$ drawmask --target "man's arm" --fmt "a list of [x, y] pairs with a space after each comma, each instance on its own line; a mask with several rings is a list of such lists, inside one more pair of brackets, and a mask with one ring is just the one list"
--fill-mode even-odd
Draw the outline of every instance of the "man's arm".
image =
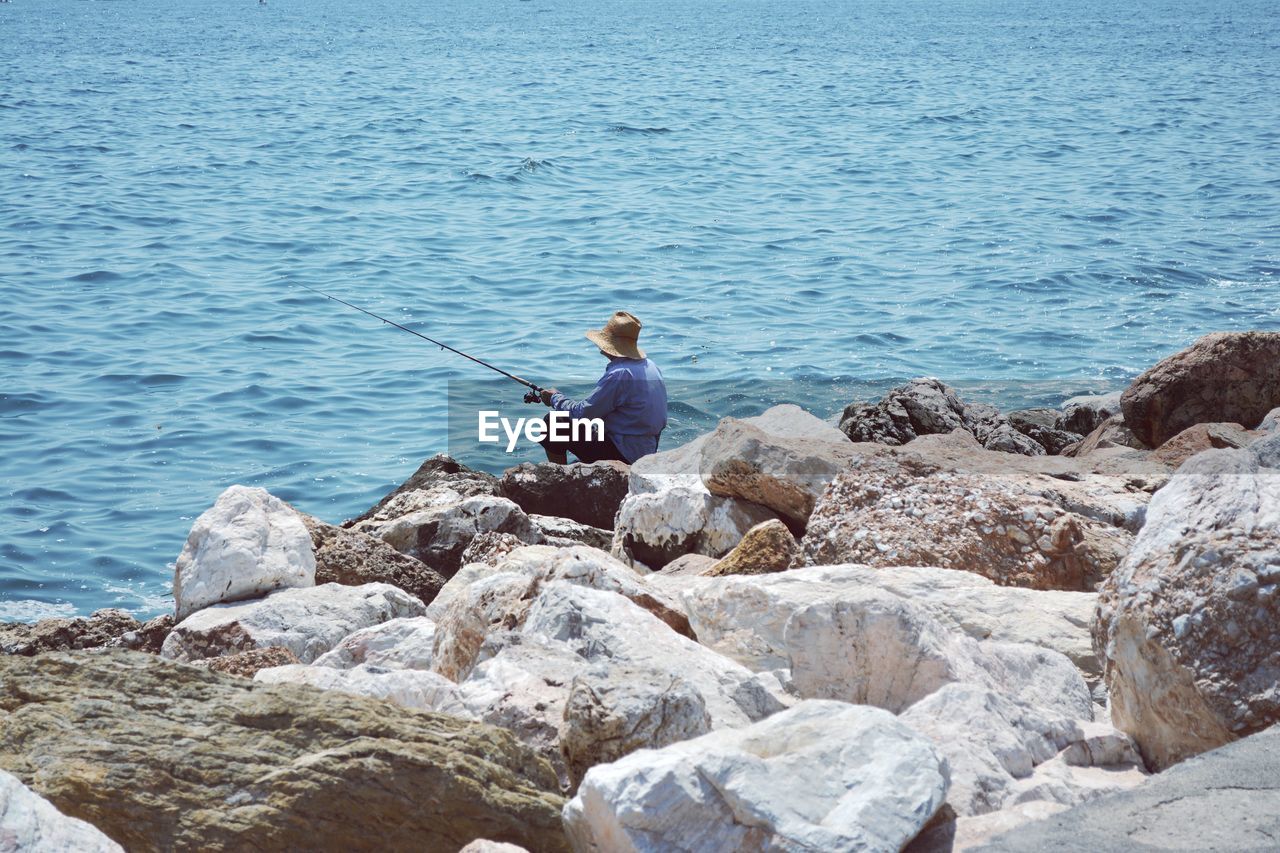
[[548, 389], [543, 392], [543, 402], [553, 409], [568, 412], [572, 419], [593, 418], [602, 418], [615, 409], [619, 387], [619, 380], [615, 374], [607, 374], [602, 377], [589, 395], [581, 401], [574, 401], [554, 389]]

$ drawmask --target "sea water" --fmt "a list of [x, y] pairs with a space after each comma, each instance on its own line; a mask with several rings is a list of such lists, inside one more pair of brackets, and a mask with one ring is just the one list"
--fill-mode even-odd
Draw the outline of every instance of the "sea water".
[[698, 401], [674, 399], [667, 447], [727, 414], [751, 414], [782, 398], [826, 416], [895, 377], [937, 374], [996, 404], [1054, 403], [1069, 392], [1116, 388], [1146, 366], [1212, 329], [1280, 329], [1280, 17], [1273, 2], [918, 0], [268, 0], [13, 0], [0, 16], [0, 619], [121, 606], [147, 615], [167, 608], [171, 567], [192, 521], [230, 483], [256, 484], [331, 522], [359, 513], [430, 454], [445, 449], [447, 386], [488, 376], [479, 367], [297, 287], [318, 287], [545, 384], [582, 389], [603, 366], [582, 333], [622, 307], [644, 320], [642, 342], [672, 382], [707, 390]]

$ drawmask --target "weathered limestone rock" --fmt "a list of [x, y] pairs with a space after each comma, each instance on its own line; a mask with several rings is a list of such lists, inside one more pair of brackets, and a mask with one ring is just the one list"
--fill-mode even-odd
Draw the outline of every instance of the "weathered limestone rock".
[[549, 463], [525, 463], [506, 470], [499, 482], [497, 494], [512, 500], [527, 513], [566, 518], [593, 527], [612, 530], [617, 511], [628, 490], [629, 465], [618, 461], [604, 461], [590, 464], [576, 463], [565, 465]]
[[583, 546], [556, 548], [545, 546], [529, 546], [513, 552], [495, 567], [473, 565], [467, 567], [468, 586], [457, 590], [451, 582], [441, 594], [450, 603], [439, 616], [433, 669], [457, 681], [465, 678], [486, 638], [495, 631], [514, 630], [522, 624], [525, 612], [543, 586], [557, 580], [619, 593], [654, 615], [672, 629], [686, 636], [693, 636], [683, 609], [678, 600], [647, 584], [634, 571], [604, 552]]
[[1280, 727], [1275, 727], [1189, 760], [1153, 777], [1137, 788], [1103, 796], [999, 836], [980, 849], [989, 853], [1021, 853], [1025, 851], [1142, 851], [1193, 850], [1250, 851], [1274, 850], [1280, 833]]
[[1267, 433], [1280, 432], [1280, 406], [1269, 412], [1262, 420], [1256, 428], [1256, 431], [1260, 433]]
[[680, 593], [692, 627], [701, 643], [755, 670], [771, 670], [788, 667], [783, 640], [786, 619], [797, 609], [808, 604], [837, 601], [868, 587], [892, 594], [924, 610], [935, 619], [978, 640], [992, 640], [1035, 645], [1065, 654], [1090, 681], [1101, 678], [1101, 665], [1093, 649], [1089, 629], [1097, 599], [1094, 593], [1031, 590], [997, 586], [991, 581], [973, 573], [934, 568], [900, 567], [877, 569], [864, 566], [847, 565], [806, 567], [766, 576], [689, 580]]
[[610, 549], [613, 536], [612, 530], [594, 527], [569, 519], [560, 517], [530, 514], [529, 518], [541, 535], [541, 543], [559, 547], [570, 547], [580, 544], [606, 551]]
[[300, 684], [324, 690], [335, 690], [340, 692], [386, 700], [407, 708], [445, 713], [456, 717], [471, 718], [462, 702], [458, 685], [431, 671], [404, 669], [387, 669], [362, 663], [346, 670], [323, 666], [292, 664], [260, 669], [254, 676], [255, 681], [266, 684]]
[[260, 849], [310, 849], [320, 836], [331, 849], [413, 849], [451, 853], [477, 836], [510, 841], [537, 850], [565, 850], [555, 776], [547, 765], [505, 731], [477, 723], [398, 708], [392, 703], [292, 685], [267, 685], [220, 675], [133, 652], [50, 653], [34, 657], [0, 657], [0, 767], [12, 773], [67, 814], [90, 822], [129, 850]]
[[138, 632], [143, 626], [125, 610], [110, 608], [96, 611], [88, 617], [56, 618], [45, 619], [33, 624], [23, 623], [0, 623], [0, 654], [32, 655], [47, 651], [84, 649], [125, 646], [124, 636]]
[[965, 682], [1020, 696], [1074, 718], [1092, 719], [1092, 700], [1083, 678], [1064, 656], [1046, 650], [1012, 644], [980, 643], [958, 632], [950, 631], [909, 602], [877, 590], [857, 590], [836, 601], [810, 604], [792, 612], [783, 626], [783, 647], [790, 664], [792, 688], [803, 698], [830, 698], [900, 712], [950, 682]]
[[1057, 426], [1060, 416], [1058, 410], [1044, 408], [1010, 411], [1006, 416], [1010, 426], [1039, 444], [1047, 454], [1054, 455], [1059, 454], [1065, 448], [1081, 440], [1083, 436], [1079, 433], [1061, 429]]
[[301, 663], [296, 655], [286, 648], [274, 646], [260, 649], [253, 649], [220, 657], [208, 658], [192, 662], [198, 665], [203, 666], [211, 671], [251, 679], [262, 669]]
[[1137, 437], [1150, 446], [1159, 446], [1183, 430], [1197, 423], [1216, 422], [1257, 423], [1272, 409], [1280, 405], [1280, 332], [1219, 332], [1202, 337], [1190, 347], [1163, 360], [1136, 378], [1122, 396], [1121, 403], [1125, 422]]
[[16, 852], [37, 851], [41, 853], [123, 853], [123, 848], [90, 824], [63, 814], [56, 807], [27, 787], [16, 777], [0, 770], [0, 850]]
[[1062, 449], [1062, 455], [1072, 457], [1084, 457], [1103, 449], [1121, 447], [1144, 450], [1149, 449], [1148, 445], [1134, 435], [1125, 423], [1121, 415], [1115, 415], [1099, 425], [1082, 440]]
[[1121, 413], [1120, 400], [1122, 392], [1117, 391], [1104, 395], [1089, 395], [1073, 397], [1065, 401], [1061, 407], [1061, 414], [1054, 426], [1059, 430], [1075, 433], [1083, 436], [1091, 433], [1104, 422], [1112, 417]]
[[303, 513], [302, 518], [312, 539], [316, 562], [315, 583], [319, 585], [332, 582], [355, 586], [375, 582], [388, 583], [409, 593], [425, 603], [429, 603], [446, 581], [441, 575], [420, 561], [398, 551], [382, 540], [361, 532], [327, 524]]
[[406, 592], [386, 584], [368, 584], [356, 587], [332, 583], [317, 587], [281, 590], [253, 601], [214, 605], [191, 615], [177, 625], [165, 640], [161, 654], [168, 659], [192, 661], [253, 649], [281, 646], [295, 654], [303, 663], [309, 663], [356, 630], [399, 617], [424, 615], [426, 606]]
[[[803, 435], [772, 435], [745, 420], [725, 418], [701, 445], [699, 469], [702, 481], [712, 495], [740, 499], [764, 506], [777, 513], [798, 529], [803, 529], [817, 499], [835, 476], [853, 458], [855, 448], [839, 431], [820, 422], [808, 425]], [[813, 417], [801, 411], [797, 416]]]
[[1171, 438], [1154, 451], [1153, 456], [1160, 461], [1174, 468], [1178, 467], [1193, 455], [1209, 449], [1235, 449], [1246, 447], [1261, 435], [1250, 431], [1239, 424], [1229, 423], [1203, 423], [1191, 426]]
[[831, 483], [812, 514], [803, 543], [805, 564], [863, 563], [874, 566], [926, 565], [977, 572], [1003, 585], [1043, 589], [1090, 590], [1118, 564], [1133, 537], [1125, 530], [1081, 515], [1045, 498], [1043, 488], [1036, 483], [947, 468], [905, 450], [861, 455]]
[[719, 562], [716, 558], [698, 554], [687, 554], [675, 559], [650, 576], [656, 581], [660, 581], [661, 577], [688, 576], [698, 576], [704, 574]]
[[772, 573], [788, 569], [799, 554], [799, 548], [789, 529], [781, 521], [771, 520], [751, 528], [740, 543], [727, 555], [705, 571], [705, 575], [716, 576], [742, 574], [746, 575]]
[[1089, 722], [1079, 722], [985, 688], [955, 683], [947, 685], [907, 709], [899, 719], [931, 739], [948, 761], [951, 771], [951, 786], [947, 800], [958, 816], [970, 816], [998, 810], [1017, 800], [1048, 799], [1068, 805], [1099, 794], [1098, 786], [1087, 780], [1079, 784], [1066, 770], [1053, 786], [1045, 784], [1044, 775], [1034, 779], [1038, 767], [1061, 755], [1061, 767], [1107, 767], [1113, 780], [1111, 790], [1118, 790], [1144, 779], [1139, 756], [1129, 738], [1105, 725]]
[[560, 733], [571, 682], [576, 675], [588, 667], [588, 662], [567, 646], [542, 637], [506, 634], [492, 638], [478, 654], [479, 662], [458, 687], [458, 694], [467, 714], [474, 718], [510, 731], [550, 763], [557, 774], [562, 791], [569, 787], [569, 776], [560, 747]]
[[809, 701], [743, 729], [717, 731], [654, 751], [642, 751], [590, 770], [564, 812], [564, 826], [576, 850], [841, 850], [896, 851], [906, 844], [942, 805], [947, 787], [947, 764], [930, 743], [884, 711], [834, 702]]
[[486, 532], [509, 533], [530, 544], [540, 541], [541, 534], [523, 510], [507, 499], [488, 495], [476, 495], [457, 502], [443, 500], [437, 505], [415, 510], [387, 520], [381, 520], [376, 517], [356, 524], [353, 529], [368, 533], [382, 539], [397, 550], [423, 562], [447, 578], [451, 576], [460, 568], [462, 555], [468, 544], [479, 534]]
[[992, 406], [963, 402], [953, 388], [934, 378], [918, 378], [890, 390], [875, 405], [856, 401], [845, 408], [840, 421], [840, 430], [854, 442], [870, 442], [895, 446], [903, 445], [922, 435], [951, 433], [956, 430], [967, 431], [984, 447], [990, 450], [1033, 456], [1043, 455], [1046, 450], [1037, 442], [1019, 431]]
[[452, 493], [455, 501], [477, 495], [492, 495], [497, 493], [497, 478], [492, 475], [469, 468], [445, 454], [437, 454], [423, 462], [417, 470], [405, 482], [389, 493], [376, 505], [359, 516], [343, 523], [342, 527], [351, 527], [362, 521], [373, 519], [387, 520], [421, 507], [413, 493], [426, 493], [436, 490], [446, 490]]
[[[703, 448], [710, 436], [704, 435], [681, 447], [643, 457], [631, 467], [629, 493], [620, 508], [616, 523], [613, 550], [615, 556], [654, 568], [664, 566], [684, 554], [697, 553], [719, 558], [732, 549], [752, 526], [779, 516], [764, 506], [741, 499], [712, 495], [700, 476]], [[760, 429], [772, 440], [783, 439], [830, 440], [832, 427], [793, 405], [775, 406], [757, 417], [743, 419], [740, 423]]]
[[399, 618], [358, 630], [343, 639], [329, 651], [315, 659], [315, 665], [347, 669], [363, 664], [389, 669], [430, 670], [434, 643], [435, 623], [426, 616]]
[[561, 641], [585, 660], [664, 672], [681, 678], [701, 693], [713, 727], [742, 726], [780, 710], [789, 703], [776, 679], [754, 674], [746, 668], [673, 631], [651, 614], [617, 593], [580, 586], [564, 581], [547, 583], [529, 608], [519, 632]]
[[655, 749], [702, 735], [711, 730], [711, 721], [702, 694], [689, 682], [677, 675], [646, 669], [606, 664], [596, 665], [574, 676], [565, 701], [560, 736], [560, 747], [569, 778], [570, 790], [576, 790], [586, 772], [595, 765], [609, 763], [642, 748]]
[[1149, 766], [1160, 769], [1280, 721], [1280, 528], [1280, 436], [1272, 436], [1243, 450], [1209, 450], [1188, 460], [1152, 501], [1147, 522], [1126, 559], [1102, 588], [1094, 630], [1095, 646], [1104, 659], [1114, 725], [1135, 737]]
[[476, 535], [464, 550], [460, 558], [460, 574], [470, 563], [482, 563], [495, 566], [511, 552], [528, 544], [513, 534], [494, 532], [483, 532]]
[[173, 587], [177, 621], [210, 604], [254, 598], [277, 589], [313, 586], [315, 581], [315, 559], [310, 537], [300, 517], [292, 507], [262, 489], [235, 485], [225, 490], [212, 507], [196, 519], [183, 549], [176, 562]]

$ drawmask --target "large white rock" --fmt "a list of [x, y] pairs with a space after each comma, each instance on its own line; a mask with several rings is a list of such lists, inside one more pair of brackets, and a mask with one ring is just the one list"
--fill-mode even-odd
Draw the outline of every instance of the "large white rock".
[[1031, 781], [1039, 766], [1061, 756], [1065, 765], [1076, 767], [1106, 767], [1113, 781], [1111, 790], [1120, 790], [1135, 778], [1140, 781], [1144, 776], [1136, 750], [1128, 737], [1104, 724], [1074, 721], [1057, 713], [1019, 702], [991, 689], [956, 683], [944, 687], [907, 709], [899, 719], [933, 740], [950, 764], [952, 781], [948, 802], [960, 817], [996, 811], [1014, 802], [1042, 798], [1069, 805], [1097, 794], [1097, 786], [1086, 780], [1078, 783], [1068, 775], [1059, 785], [1038, 787], [1045, 777]]
[[[704, 435], [680, 447], [643, 457], [631, 466], [628, 497], [621, 504], [615, 524], [613, 554], [657, 569], [686, 553], [698, 553], [719, 558], [732, 549], [752, 526], [779, 516], [772, 509], [738, 498], [713, 495], [704, 484], [701, 473], [703, 449], [710, 436]], [[832, 433], [844, 440], [832, 427], [792, 404], [771, 408], [759, 416], [738, 421], [762, 431], [767, 437], [832, 441]]]
[[1147, 522], [1124, 561], [1102, 587], [1093, 638], [1105, 662], [1113, 723], [1136, 739], [1149, 765], [1157, 770], [1280, 721], [1280, 435], [1272, 435], [1243, 450], [1208, 450], [1187, 460], [1151, 501]]
[[1028, 643], [1063, 653], [1091, 680], [1100, 677], [1101, 667], [1093, 648], [1089, 630], [1097, 597], [1095, 593], [1035, 590], [1000, 586], [980, 575], [956, 570], [915, 567], [874, 568], [854, 565], [806, 567], [768, 575], [672, 580], [664, 575], [652, 575], [648, 583], [680, 595], [698, 640], [754, 669], [770, 669], [787, 665], [757, 634], [757, 624], [805, 603], [834, 600], [855, 590], [871, 587], [888, 592], [921, 607], [944, 624], [958, 629], [976, 639]]
[[943, 803], [947, 788], [947, 764], [930, 742], [882, 710], [834, 702], [808, 701], [746, 728], [717, 731], [658, 750], [644, 750], [589, 770], [577, 794], [564, 808], [564, 824], [574, 849], [595, 851], [730, 850], [898, 851], [912, 839]]
[[590, 664], [566, 646], [540, 637], [514, 635], [500, 638], [484, 648], [484, 653], [493, 655], [478, 663], [458, 688], [460, 698], [469, 715], [488, 723], [506, 728], [545, 757], [556, 771], [563, 787], [568, 787], [569, 775], [560, 750], [560, 732], [572, 680]]
[[214, 605], [194, 613], [175, 626], [164, 642], [161, 656], [180, 661], [193, 661], [258, 648], [280, 646], [292, 651], [303, 663], [310, 663], [355, 631], [396, 618], [424, 615], [425, 607], [418, 599], [391, 585], [380, 583], [351, 586], [330, 583], [315, 587], [280, 590], [258, 600]]
[[0, 851], [43, 853], [123, 853], [123, 848], [89, 823], [65, 815], [49, 802], [24, 785], [18, 778], [0, 770]]
[[560, 745], [573, 791], [592, 766], [610, 762], [643, 748], [655, 749], [705, 734], [711, 730], [711, 722], [702, 693], [689, 682], [677, 675], [649, 669], [599, 662], [574, 677], [566, 701], [560, 735]]
[[617, 593], [578, 586], [565, 581], [555, 581], [545, 586], [529, 608], [519, 631], [525, 634], [535, 634], [562, 642], [588, 661], [641, 668], [682, 678], [702, 694], [713, 727], [742, 726], [776, 712], [791, 703], [774, 677], [758, 674], [671, 630], [656, 617]]
[[648, 584], [632, 570], [604, 552], [585, 546], [565, 548], [530, 546], [513, 551], [495, 565], [475, 564], [466, 567], [459, 573], [465, 582], [450, 581], [440, 594], [446, 601], [444, 610], [439, 612], [434, 669], [457, 681], [465, 678], [481, 645], [492, 629], [509, 630], [521, 624], [524, 611], [545, 584], [558, 580], [618, 593], [659, 618], [669, 627], [684, 635], [692, 635], [679, 599]]
[[458, 686], [444, 677], [429, 671], [406, 669], [389, 669], [363, 664], [347, 669], [311, 665], [291, 664], [259, 670], [254, 677], [255, 681], [271, 684], [291, 683], [384, 699], [409, 708], [434, 711], [464, 717], [469, 715], [461, 700]]
[[348, 670], [363, 663], [388, 669], [406, 669], [429, 670], [431, 666], [436, 624], [426, 616], [393, 619], [387, 622], [355, 631], [314, 661], [315, 665]]
[[284, 502], [260, 488], [232, 485], [220, 495], [213, 506], [198, 517], [176, 562], [173, 589], [176, 607], [176, 619], [180, 621], [199, 609], [218, 603], [258, 597], [277, 589], [314, 586], [316, 565], [311, 537], [297, 512]]

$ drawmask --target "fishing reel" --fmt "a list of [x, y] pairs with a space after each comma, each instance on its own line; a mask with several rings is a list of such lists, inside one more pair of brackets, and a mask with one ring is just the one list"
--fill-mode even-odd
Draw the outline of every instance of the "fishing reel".
[[538, 403], [542, 402], [540, 390], [530, 390], [525, 393], [523, 400], [526, 404], [533, 403]]

